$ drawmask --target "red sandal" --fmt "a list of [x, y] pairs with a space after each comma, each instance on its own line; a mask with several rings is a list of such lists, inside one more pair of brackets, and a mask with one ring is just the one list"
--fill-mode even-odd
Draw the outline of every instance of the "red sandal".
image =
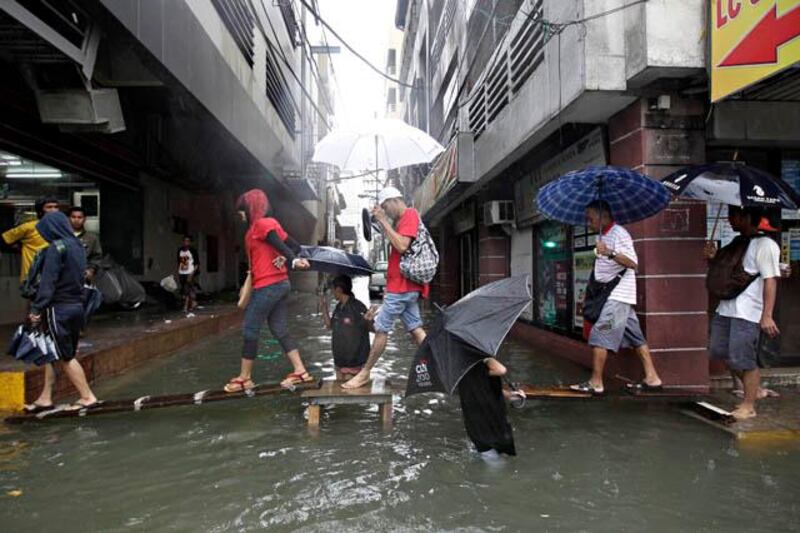
[[304, 383], [311, 383], [315, 380], [307, 371], [302, 373], [291, 373], [287, 375], [281, 383], [282, 386], [290, 388], [296, 385]]
[[[230, 380], [224, 387], [224, 391], [228, 393], [242, 392], [251, 389], [255, 387], [255, 383], [250, 379], [243, 379], [239, 377], [235, 377]], [[249, 382], [250, 386], [246, 386]]]

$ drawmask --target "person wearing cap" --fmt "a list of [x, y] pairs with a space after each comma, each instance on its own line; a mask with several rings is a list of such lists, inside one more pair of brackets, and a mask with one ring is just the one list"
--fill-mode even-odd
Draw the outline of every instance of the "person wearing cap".
[[382, 226], [385, 237], [391, 244], [383, 303], [374, 319], [375, 338], [365, 365], [354, 377], [342, 385], [345, 388], [357, 388], [365, 385], [369, 382], [371, 370], [385, 349], [389, 335], [397, 318], [401, 319], [406, 329], [418, 345], [422, 343], [426, 336], [420, 315], [419, 298], [427, 298], [430, 286], [417, 284], [405, 278], [400, 271], [400, 258], [409, 248], [418, 231], [420, 220], [417, 210], [406, 206], [401, 192], [396, 187], [386, 187], [378, 194], [378, 203], [373, 209], [372, 214], [376, 221]]
[[[764, 336], [775, 338], [780, 332], [773, 315], [777, 296], [777, 282], [781, 275], [780, 264], [780, 248], [769, 234], [777, 232], [761, 208], [729, 206], [729, 221], [733, 229], [750, 240], [740, 266], [753, 278], [745, 289], [735, 297], [720, 301], [711, 324], [709, 354], [711, 358], [724, 361], [733, 374], [742, 381], [744, 393], [742, 403], [731, 413], [736, 420], [745, 420], [756, 416], [755, 404], [758, 399], [768, 396], [770, 391], [761, 388], [758, 361]], [[716, 247], [710, 242], [705, 249], [705, 257], [711, 261], [717, 256]]]

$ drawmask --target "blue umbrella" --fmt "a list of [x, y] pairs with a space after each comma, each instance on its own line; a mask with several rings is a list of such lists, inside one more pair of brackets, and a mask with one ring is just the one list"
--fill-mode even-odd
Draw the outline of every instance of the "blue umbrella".
[[594, 200], [602, 200], [609, 204], [614, 219], [617, 223], [626, 224], [649, 218], [662, 210], [669, 204], [671, 196], [667, 188], [661, 183], [630, 169], [610, 166], [606, 167], [592, 167], [568, 173], [543, 187], [537, 195], [538, 208], [546, 217], [566, 224], [575, 225], [583, 224], [586, 220], [585, 209]]

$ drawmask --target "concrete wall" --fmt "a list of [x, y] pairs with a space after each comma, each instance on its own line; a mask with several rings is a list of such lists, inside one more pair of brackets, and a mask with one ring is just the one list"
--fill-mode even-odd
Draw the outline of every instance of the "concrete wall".
[[[266, 97], [264, 80], [266, 46], [260, 33], [256, 31], [256, 58], [252, 69], [245, 61], [209, 0], [102, 0], [102, 4], [170, 71], [172, 75], [198, 99], [242, 145], [276, 177], [282, 176], [284, 166], [299, 167], [299, 139], [293, 141]], [[264, 2], [278, 31], [284, 26], [274, 22], [281, 20], [279, 12], [272, 2]]]
[[[145, 270], [141, 280], [158, 281], [168, 275], [176, 273], [176, 252], [182, 241], [183, 235], [173, 232], [173, 216], [184, 218], [200, 255], [201, 269], [200, 284], [205, 291], [217, 291], [235, 286], [237, 282], [238, 264], [237, 250], [241, 245], [243, 230], [237, 223], [233, 210], [234, 198], [228, 195], [197, 194], [171, 185], [147, 176], [142, 176], [144, 199], [144, 256]], [[209, 234], [218, 238], [218, 272], [212, 273], [207, 271], [207, 249], [205, 239]]]

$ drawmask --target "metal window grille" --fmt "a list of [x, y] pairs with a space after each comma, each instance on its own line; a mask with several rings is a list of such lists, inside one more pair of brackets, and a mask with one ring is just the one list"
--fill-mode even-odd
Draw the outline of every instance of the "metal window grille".
[[212, 3], [228, 31], [233, 38], [238, 48], [251, 68], [254, 64], [254, 39], [255, 19], [245, 0], [212, 0]]

